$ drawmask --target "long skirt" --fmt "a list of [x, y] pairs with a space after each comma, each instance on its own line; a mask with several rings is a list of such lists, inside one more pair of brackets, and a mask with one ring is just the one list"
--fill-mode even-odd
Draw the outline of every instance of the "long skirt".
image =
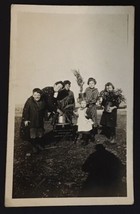
[[104, 111], [101, 117], [101, 119], [100, 123], [102, 126], [102, 131], [101, 133], [105, 135], [108, 138], [116, 136], [116, 132], [117, 120], [117, 109], [115, 109], [110, 113]]
[[104, 111], [103, 110], [103, 115], [102, 113], [100, 124], [107, 127], [116, 127], [117, 125], [117, 109], [114, 109], [111, 113]]

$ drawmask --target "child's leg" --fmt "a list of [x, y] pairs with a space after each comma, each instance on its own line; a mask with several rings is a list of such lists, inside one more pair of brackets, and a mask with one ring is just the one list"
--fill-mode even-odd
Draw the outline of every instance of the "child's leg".
[[82, 145], [87, 145], [89, 142], [90, 136], [90, 132], [83, 132], [82, 135]]
[[94, 124], [93, 124], [91, 132], [91, 133], [94, 138], [97, 133], [98, 135], [98, 127], [96, 126], [95, 128]]
[[92, 128], [92, 132], [93, 138], [97, 133], [98, 135], [98, 131], [97, 116], [97, 112], [96, 105], [91, 105], [88, 109], [87, 113], [89, 117], [90, 118], [91, 118], [93, 122]]
[[58, 119], [59, 113], [56, 113], [52, 115], [52, 122], [50, 123], [54, 126], [57, 122], [58, 124]]
[[110, 141], [111, 143], [115, 143], [116, 132], [116, 128], [114, 127], [110, 127]]
[[89, 115], [91, 118], [94, 124], [94, 128], [97, 128], [97, 112], [96, 105], [91, 105], [89, 108]]
[[111, 133], [110, 127], [104, 126], [102, 126], [102, 130], [100, 134], [106, 135], [105, 136], [109, 139], [110, 139]]
[[37, 144], [38, 143], [37, 134], [36, 128], [30, 128], [30, 141], [33, 147], [33, 151], [34, 153], [38, 153], [39, 151]]
[[108, 127], [104, 126], [104, 132], [105, 136], [109, 139], [115, 138], [116, 134], [116, 130], [115, 127]]
[[30, 142], [32, 145], [33, 149], [33, 153], [39, 153], [39, 150], [37, 145], [38, 139], [36, 138], [32, 138], [31, 137]]
[[77, 141], [79, 136], [79, 132], [78, 131], [75, 135], [74, 143], [76, 144]]
[[116, 127], [111, 127], [111, 137], [116, 137]]
[[42, 128], [37, 128], [37, 141], [38, 139], [37, 145], [40, 150], [43, 150], [44, 148], [44, 137], [43, 139], [44, 135], [44, 129]]
[[102, 125], [101, 129], [100, 127], [101, 131], [100, 134], [105, 135], [106, 133], [106, 126], [104, 125]]
[[95, 136], [94, 129], [92, 129], [91, 131], [90, 129], [89, 136], [91, 137], [89, 137], [92, 142], [96, 141], [95, 140]]

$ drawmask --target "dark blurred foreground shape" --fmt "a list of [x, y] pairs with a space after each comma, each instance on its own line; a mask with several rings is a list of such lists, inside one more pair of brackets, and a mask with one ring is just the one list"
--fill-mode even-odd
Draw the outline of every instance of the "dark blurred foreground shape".
[[117, 157], [112, 153], [106, 150], [104, 146], [101, 144], [97, 144], [95, 147], [96, 151], [89, 156], [85, 162], [82, 167], [82, 170], [88, 173], [88, 176], [86, 180], [83, 185], [82, 189], [79, 196], [88, 197], [113, 197], [126, 196], [126, 192], [125, 171], [125, 167], [122, 163], [118, 157]]

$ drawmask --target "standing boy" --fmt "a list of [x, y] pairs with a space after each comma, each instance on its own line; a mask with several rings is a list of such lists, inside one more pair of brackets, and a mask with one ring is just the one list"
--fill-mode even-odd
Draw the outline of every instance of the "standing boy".
[[34, 152], [37, 153], [44, 148], [41, 147], [43, 137], [44, 135], [44, 119], [43, 121], [45, 114], [46, 106], [45, 102], [42, 98], [42, 92], [39, 88], [35, 88], [34, 90], [33, 88], [33, 93], [31, 97], [27, 99], [27, 100], [24, 106], [23, 111], [22, 119], [22, 123], [21, 127], [23, 127], [24, 128], [20, 130], [23, 132], [27, 129], [28, 126], [29, 128], [29, 140], [33, 146]]

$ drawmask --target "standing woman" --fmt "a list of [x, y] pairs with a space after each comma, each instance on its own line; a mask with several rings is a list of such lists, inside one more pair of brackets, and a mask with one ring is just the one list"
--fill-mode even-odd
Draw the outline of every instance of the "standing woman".
[[101, 105], [103, 108], [104, 109], [102, 114], [100, 123], [102, 126], [102, 130], [101, 134], [104, 134], [109, 140], [110, 138], [110, 143], [115, 143], [116, 132], [117, 120], [117, 110], [121, 101], [121, 92], [120, 94], [118, 89], [118, 91], [115, 91], [115, 89], [112, 83], [110, 82], [109, 82], [105, 85], [105, 89], [100, 93], [101, 101]]
[[87, 83], [89, 87], [86, 88], [85, 93], [85, 99], [87, 103], [88, 108], [87, 110], [87, 114], [90, 119], [92, 119], [93, 123], [93, 135], [97, 134], [97, 109], [96, 104], [98, 97], [99, 93], [97, 88], [95, 88], [96, 83], [97, 83], [95, 79], [91, 77], [89, 78]]

